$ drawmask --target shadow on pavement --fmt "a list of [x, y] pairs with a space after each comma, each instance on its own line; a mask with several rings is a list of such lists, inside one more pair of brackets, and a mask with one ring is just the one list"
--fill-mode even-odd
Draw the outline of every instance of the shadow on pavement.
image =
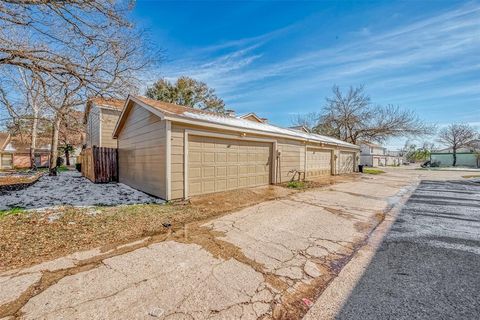
[[468, 180], [456, 181], [427, 181], [421, 183], [407, 202], [364, 273], [336, 318], [341, 319], [480, 319], [480, 184]]

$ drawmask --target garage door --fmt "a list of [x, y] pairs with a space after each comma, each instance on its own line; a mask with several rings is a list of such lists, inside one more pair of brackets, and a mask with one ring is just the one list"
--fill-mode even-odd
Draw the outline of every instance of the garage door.
[[0, 166], [0, 168], [5, 169], [12, 169], [13, 167], [13, 155], [11, 154], [0, 154], [1, 161]]
[[188, 177], [189, 195], [196, 195], [230, 190], [247, 187], [266, 185], [271, 182], [271, 161], [272, 143], [234, 140], [208, 137], [190, 136], [188, 148]]
[[341, 174], [350, 173], [354, 171], [354, 161], [355, 153], [351, 152], [340, 152], [339, 163], [339, 174]]
[[313, 178], [325, 176], [331, 176], [331, 163], [332, 155], [330, 150], [314, 149], [309, 148], [307, 151], [307, 170], [306, 174], [307, 178]]

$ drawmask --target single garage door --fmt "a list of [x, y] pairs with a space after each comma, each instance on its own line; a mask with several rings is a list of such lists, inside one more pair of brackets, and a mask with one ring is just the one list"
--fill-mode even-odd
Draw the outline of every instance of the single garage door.
[[355, 153], [351, 152], [340, 152], [339, 163], [339, 174], [352, 173], [354, 170], [354, 161]]
[[331, 172], [332, 154], [330, 150], [317, 149], [311, 148], [307, 148], [307, 170], [306, 174], [307, 178], [315, 178], [325, 176], [330, 176]]
[[0, 154], [1, 161], [0, 166], [1, 169], [13, 169], [13, 155], [11, 154]]
[[209, 193], [270, 184], [271, 180], [271, 165], [272, 143], [225, 139], [208, 137], [194, 136], [189, 136], [188, 153], [188, 176], [189, 196], [197, 195]]

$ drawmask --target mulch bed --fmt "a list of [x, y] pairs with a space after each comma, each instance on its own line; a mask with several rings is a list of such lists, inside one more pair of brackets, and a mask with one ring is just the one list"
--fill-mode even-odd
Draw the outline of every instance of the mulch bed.
[[21, 174], [15, 173], [7, 174], [0, 176], [0, 195], [5, 193], [9, 191], [15, 191], [27, 188], [37, 182], [39, 178], [44, 174], [39, 172], [37, 173], [31, 173]]

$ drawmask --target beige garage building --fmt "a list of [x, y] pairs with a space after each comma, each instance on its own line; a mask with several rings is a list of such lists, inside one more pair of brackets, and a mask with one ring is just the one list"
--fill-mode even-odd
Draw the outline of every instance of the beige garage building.
[[243, 117], [238, 117], [208, 112], [153, 100], [144, 97], [130, 96], [126, 101], [121, 115], [115, 127], [113, 135], [118, 141], [119, 159], [119, 178], [121, 182], [148, 193], [168, 200], [186, 198], [196, 195], [285, 182], [290, 181], [294, 175], [299, 173], [308, 179], [312, 179], [355, 171], [359, 150], [357, 146], [332, 138], [296, 130], [282, 128], [268, 124], [265, 120], [250, 114]]

